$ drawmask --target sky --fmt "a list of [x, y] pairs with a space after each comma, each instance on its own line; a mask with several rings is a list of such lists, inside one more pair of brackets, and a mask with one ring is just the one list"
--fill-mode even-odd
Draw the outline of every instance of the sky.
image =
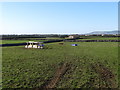
[[118, 30], [118, 3], [116, 2], [0, 2], [0, 29], [2, 30], [1, 34], [81, 34], [88, 33], [94, 31], [109, 31]]

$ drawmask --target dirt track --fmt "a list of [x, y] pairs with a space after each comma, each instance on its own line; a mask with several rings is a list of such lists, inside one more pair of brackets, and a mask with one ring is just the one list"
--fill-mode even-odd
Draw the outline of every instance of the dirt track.
[[106, 86], [105, 84], [105, 87], [101, 85], [100, 84], [100, 88], [117, 88], [117, 84], [115, 80], [115, 76], [110, 69], [109, 69], [103, 65], [101, 64], [94, 64], [96, 65], [92, 65], [92, 67], [99, 76], [99, 79], [105, 82]]
[[47, 82], [43, 85], [41, 86], [43, 87], [40, 87], [45, 89], [46, 87], [46, 89], [51, 88], [55, 88], [56, 85], [59, 81], [69, 68], [69, 64], [67, 63], [65, 63], [59, 67], [56, 72], [53, 78]]
[[[96, 78], [90, 78], [90, 80], [86, 83], [84, 84], [94, 88], [94, 80], [96, 80], [97, 78], [101, 81], [99, 83], [98, 81], [99, 85], [100, 86], [96, 88], [109, 88], [114, 89], [112, 88], [117, 88], [118, 86], [115, 79], [116, 76], [113, 74], [111, 70], [102, 64], [98, 63], [96, 64], [92, 64], [91, 66], [92, 68], [90, 69], [93, 69], [98, 75], [98, 77]], [[71, 65], [67, 63], [64, 63], [60, 65], [60, 66], [56, 71], [52, 79], [48, 80], [39, 88], [35, 89], [36, 90], [46, 90], [52, 88], [56, 88], [56, 86], [57, 84], [64, 75], [70, 68]], [[104, 84], [100, 83], [102, 81], [106, 83]], [[85, 87], [84, 86], [84, 85], [80, 87], [81, 88]]]

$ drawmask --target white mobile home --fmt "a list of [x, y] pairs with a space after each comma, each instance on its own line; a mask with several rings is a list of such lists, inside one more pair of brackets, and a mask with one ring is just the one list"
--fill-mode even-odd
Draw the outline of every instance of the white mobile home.
[[42, 42], [38, 42], [30, 41], [25, 43], [27, 43], [27, 45], [25, 45], [25, 48], [38, 48], [42, 49], [44, 45], [43, 46]]

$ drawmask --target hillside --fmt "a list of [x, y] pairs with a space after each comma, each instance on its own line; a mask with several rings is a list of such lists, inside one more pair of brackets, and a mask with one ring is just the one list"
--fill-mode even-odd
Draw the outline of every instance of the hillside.
[[90, 33], [86, 33], [90, 35], [93, 34], [116, 34], [120, 33], [120, 31], [116, 30], [112, 31], [95, 31]]

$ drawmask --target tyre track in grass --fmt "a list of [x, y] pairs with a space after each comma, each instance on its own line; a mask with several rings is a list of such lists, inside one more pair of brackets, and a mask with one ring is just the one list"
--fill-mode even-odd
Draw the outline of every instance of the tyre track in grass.
[[117, 81], [116, 83], [115, 77], [116, 77], [109, 68], [105, 67], [104, 65], [99, 63], [98, 65], [98, 63], [96, 64], [93, 65], [93, 63], [91, 66], [94, 71], [99, 75], [99, 79], [105, 82], [105, 86], [105, 87], [104, 86], [104, 85], [99, 85], [99, 88], [112, 88], [118, 88]]
[[[56, 85], [64, 75], [67, 71], [68, 70], [70, 69], [70, 65], [67, 63], [63, 63], [57, 70], [55, 73], [55, 74], [52, 79], [45, 82], [40, 88], [43, 89], [55, 88]], [[37, 90], [37, 89], [36, 88], [36, 90]]]

